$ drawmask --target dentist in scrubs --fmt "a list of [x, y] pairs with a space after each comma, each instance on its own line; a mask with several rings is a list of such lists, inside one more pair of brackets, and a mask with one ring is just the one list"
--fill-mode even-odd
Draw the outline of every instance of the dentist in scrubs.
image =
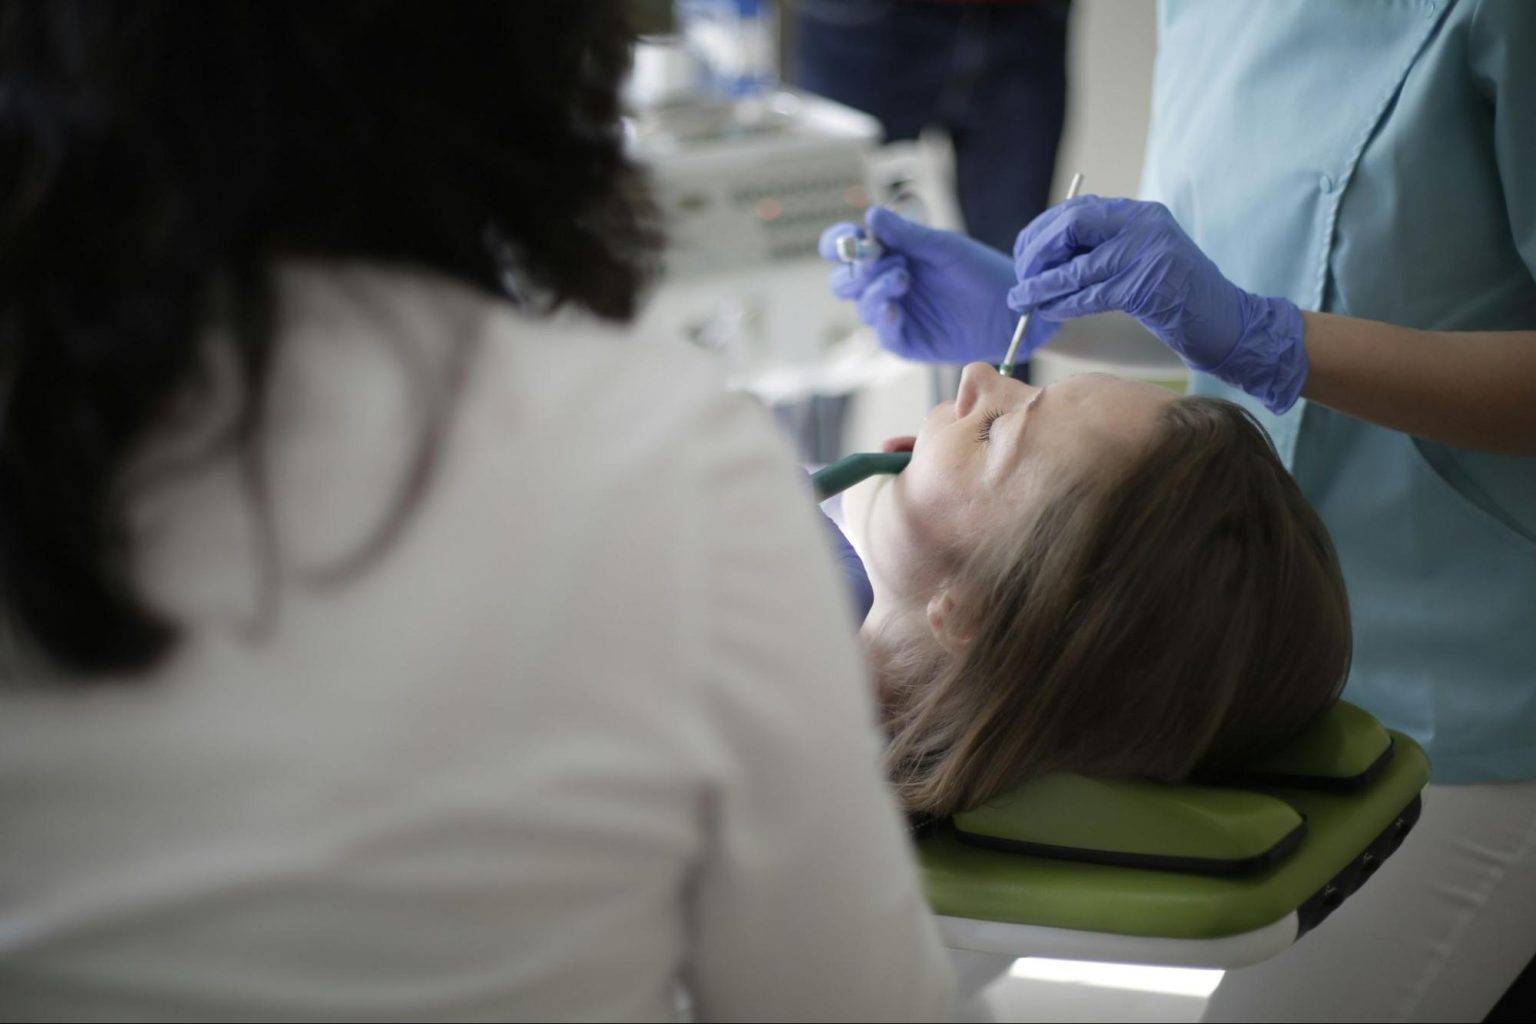
[[1196, 371], [1193, 390], [1237, 401], [1256, 413], [1334, 535], [1350, 588], [1355, 626], [1355, 663], [1345, 696], [1425, 745], [1435, 765], [1421, 824], [1406, 846], [1327, 924], [1271, 963], [1229, 973], [1213, 998], [1207, 1019], [1481, 1019], [1536, 950], [1536, 4], [1491, 0], [1244, 4], [1167, 0], [1162, 9], [1143, 202], [1085, 196], [1049, 210], [1019, 234], [1012, 261], [974, 242], [873, 211], [869, 224], [890, 253], [841, 288], [894, 351], [930, 360], [999, 359], [1018, 311], [1034, 311], [1028, 345], [1038, 348], [1064, 319], [1116, 309], [1136, 317]]

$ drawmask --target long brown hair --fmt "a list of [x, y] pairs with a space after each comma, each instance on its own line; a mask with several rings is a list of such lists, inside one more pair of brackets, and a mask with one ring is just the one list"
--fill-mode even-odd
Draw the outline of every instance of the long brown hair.
[[1330, 537], [1256, 423], [1238, 405], [1203, 397], [1184, 397], [1163, 406], [1155, 433], [1125, 474], [1107, 482], [1082, 479], [1049, 502], [1019, 535], [971, 554], [960, 575], [976, 598], [969, 621], [971, 642], [955, 657], [930, 642], [876, 653], [888, 732], [887, 767], [908, 811], [941, 817], [986, 801], [1012, 783], [1054, 771], [1175, 781], [1211, 771], [1282, 741], [1335, 700], [1349, 671], [1351, 631], [1346, 589]]

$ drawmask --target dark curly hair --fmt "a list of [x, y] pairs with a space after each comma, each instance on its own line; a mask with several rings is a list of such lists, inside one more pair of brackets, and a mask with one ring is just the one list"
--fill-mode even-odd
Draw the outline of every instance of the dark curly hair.
[[609, 319], [628, 319], [654, 263], [656, 239], [642, 180], [623, 152], [618, 95], [631, 41], [619, 0], [547, 3], [386, 0], [159, 2], [0, 0], [0, 605], [19, 632], [59, 665], [83, 677], [132, 674], [154, 665], [176, 641], [176, 626], [144, 604], [131, 579], [122, 478], [128, 459], [145, 436], [200, 379], [202, 341], [212, 310], [233, 320], [244, 408], [229, 442], [250, 451], [274, 341], [268, 328], [268, 272], [277, 256], [292, 255], [368, 259], [425, 268], [500, 293], [511, 276], [545, 308], [569, 302]]

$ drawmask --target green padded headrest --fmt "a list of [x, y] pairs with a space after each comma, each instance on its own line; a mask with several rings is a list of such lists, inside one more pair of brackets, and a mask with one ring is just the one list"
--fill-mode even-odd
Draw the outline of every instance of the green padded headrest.
[[961, 839], [979, 845], [1034, 854], [1103, 863], [1227, 874], [1254, 870], [1285, 856], [1306, 832], [1304, 822], [1294, 809], [1276, 798], [1242, 790], [1123, 779], [1100, 779], [1061, 773], [1035, 779], [976, 809], [956, 815], [954, 822]]
[[[1030, 780], [980, 807], [954, 816], [957, 838], [966, 843], [1045, 856], [1118, 865], [1225, 874], [1247, 873], [1271, 865], [1293, 850], [1307, 831], [1302, 817], [1285, 800], [1239, 786], [1171, 784], [1129, 779], [1104, 779], [1061, 773]], [[1243, 784], [1343, 790], [1365, 784], [1390, 761], [1391, 738], [1372, 715], [1339, 701], [1284, 747], [1238, 773]]]
[[1338, 701], [1284, 746], [1251, 764], [1242, 767], [1236, 774], [1240, 782], [1267, 785], [1290, 785], [1308, 788], [1349, 789], [1361, 787], [1383, 770], [1390, 757], [1392, 742], [1387, 730], [1367, 712], [1347, 702]]
[[1266, 870], [1239, 876], [1143, 869], [1003, 852], [962, 842], [951, 824], [936, 824], [916, 838], [929, 905], [940, 918], [974, 920], [1080, 932], [1195, 940], [1233, 937], [1275, 924], [1295, 912], [1298, 935], [1311, 927], [1370, 878], [1411, 830], [1430, 770], [1422, 749], [1409, 737], [1392, 732], [1392, 754], [1383, 772], [1367, 786], [1348, 791], [1277, 786], [1267, 793], [1294, 807], [1307, 823], [1307, 834], [1295, 851]]

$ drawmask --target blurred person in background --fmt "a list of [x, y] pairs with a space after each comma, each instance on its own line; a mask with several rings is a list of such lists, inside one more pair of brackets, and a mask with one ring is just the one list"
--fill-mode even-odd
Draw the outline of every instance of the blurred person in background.
[[941, 128], [954, 143], [956, 194], [968, 234], [993, 248], [1008, 251], [1017, 233], [1047, 206], [1065, 114], [1067, 85], [1066, 55], [1069, 0], [788, 0], [791, 80], [801, 88], [870, 114], [881, 122], [886, 142], [916, 140], [923, 128]]

